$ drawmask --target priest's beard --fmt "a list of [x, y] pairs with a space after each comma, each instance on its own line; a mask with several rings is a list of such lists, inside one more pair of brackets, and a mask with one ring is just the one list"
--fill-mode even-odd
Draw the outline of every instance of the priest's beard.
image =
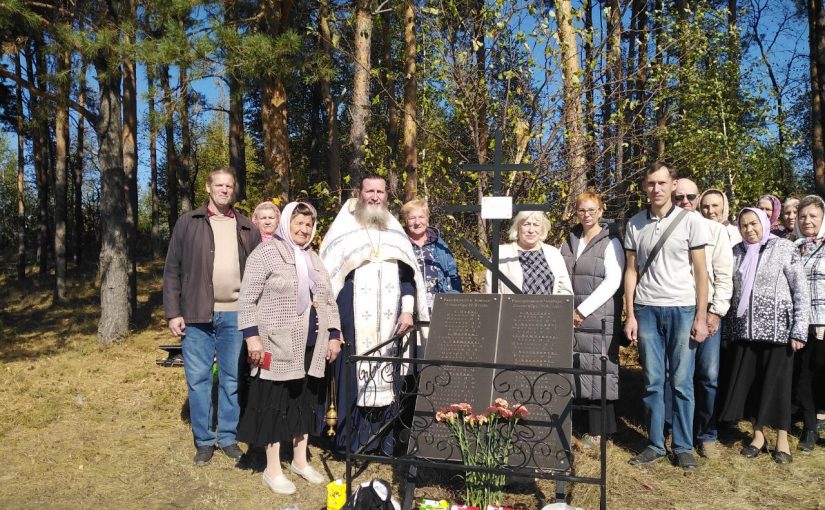
[[388, 227], [389, 213], [384, 205], [371, 206], [359, 199], [356, 203], [353, 213], [353, 215], [358, 223], [365, 228], [374, 228], [380, 230], [384, 230]]

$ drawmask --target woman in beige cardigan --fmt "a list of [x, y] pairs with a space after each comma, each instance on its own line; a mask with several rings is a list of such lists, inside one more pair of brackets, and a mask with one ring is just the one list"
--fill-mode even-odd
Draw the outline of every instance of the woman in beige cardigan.
[[[550, 222], [543, 213], [533, 211], [522, 211], [516, 215], [509, 230], [509, 239], [513, 242], [499, 247], [499, 266], [501, 273], [526, 294], [573, 294], [572, 285], [565, 262], [558, 249], [543, 242], [547, 237], [550, 227]], [[487, 271], [485, 292], [490, 294], [492, 287], [491, 271]], [[499, 293], [512, 294], [510, 288], [500, 281], [499, 286]]]
[[259, 246], [248, 258], [240, 292], [238, 326], [243, 332], [248, 350], [253, 379], [245, 412], [238, 428], [238, 439], [251, 445], [266, 447], [267, 465], [262, 477], [264, 484], [276, 493], [291, 494], [296, 491], [295, 485], [283, 474], [280, 462], [279, 447], [281, 441], [292, 440], [294, 453], [290, 471], [315, 484], [324, 483], [325, 477], [307, 463], [308, 432], [315, 427], [317, 411], [324, 397], [323, 380], [326, 363], [335, 361], [342, 343], [339, 315], [327, 272], [317, 254], [308, 248], [315, 234], [317, 214], [313, 207], [304, 203], [292, 202], [284, 208], [274, 240]]

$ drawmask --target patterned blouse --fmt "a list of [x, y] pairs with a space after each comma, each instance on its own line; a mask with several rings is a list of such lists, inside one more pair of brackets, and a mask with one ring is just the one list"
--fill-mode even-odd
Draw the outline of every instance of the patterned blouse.
[[432, 243], [425, 244], [423, 247], [411, 242], [415, 254], [418, 265], [425, 283], [426, 298], [429, 311], [432, 312], [433, 305], [439, 278], [438, 269], [435, 257], [434, 246]]
[[817, 325], [825, 307], [825, 296], [823, 282], [825, 282], [825, 239], [806, 238], [804, 237], [797, 241], [802, 258], [802, 262], [808, 279], [811, 302], [811, 325], [814, 326], [813, 333], [817, 340], [822, 340], [825, 336], [825, 326]]
[[538, 294], [547, 295], [552, 294], [554, 280], [554, 276], [548, 264], [543, 251], [539, 249], [540, 250], [524, 251], [519, 250], [519, 261], [521, 265], [523, 273], [523, 278], [522, 291], [526, 294]]

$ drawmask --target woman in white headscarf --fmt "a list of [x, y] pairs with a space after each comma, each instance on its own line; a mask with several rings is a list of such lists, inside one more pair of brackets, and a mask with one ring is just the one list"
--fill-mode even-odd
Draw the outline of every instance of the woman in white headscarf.
[[338, 310], [327, 272], [318, 255], [309, 248], [315, 234], [317, 212], [308, 203], [293, 202], [284, 207], [274, 241], [260, 245], [248, 258], [240, 292], [238, 326], [246, 341], [253, 377], [246, 409], [237, 431], [239, 440], [254, 446], [266, 447], [267, 466], [263, 474], [263, 484], [276, 493], [293, 494], [297, 487], [282, 473], [279, 451], [280, 441], [292, 441], [294, 454], [290, 470], [311, 483], [322, 484], [326, 478], [307, 463], [308, 432], [315, 429], [317, 411], [324, 399], [323, 382], [326, 363], [335, 361], [342, 343]]
[[754, 433], [752, 441], [739, 451], [743, 457], [754, 458], [767, 449], [767, 441], [763, 431], [764, 427], [770, 427], [777, 431], [776, 446], [771, 457], [778, 463], [785, 464], [792, 462], [787, 433], [791, 425], [791, 394], [794, 353], [804, 347], [808, 334], [809, 292], [799, 253], [792, 242], [770, 233], [770, 220], [762, 210], [755, 208], [745, 208], [739, 213], [738, 224], [744, 241], [734, 247], [734, 289], [727, 325], [731, 330], [732, 347], [730, 384], [719, 420], [724, 421], [752, 420]]
[[726, 228], [730, 241], [731, 247], [743, 241], [737, 225], [730, 223], [729, 201], [725, 193], [719, 189], [709, 188], [700, 195], [700, 206], [701, 214], [707, 219], [723, 224]]

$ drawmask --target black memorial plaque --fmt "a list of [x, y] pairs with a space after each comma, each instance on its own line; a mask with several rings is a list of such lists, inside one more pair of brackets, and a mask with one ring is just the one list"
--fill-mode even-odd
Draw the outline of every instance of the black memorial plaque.
[[[493, 382], [495, 395], [511, 402], [523, 403], [528, 411], [528, 418], [519, 424], [518, 435], [510, 460], [511, 464], [565, 470], [570, 467], [568, 452], [572, 449], [569, 443], [572, 427], [569, 407], [574, 388], [572, 375], [524, 371], [506, 371], [497, 371]], [[522, 295], [503, 295], [497, 362], [505, 364], [567, 368], [572, 367], [573, 309], [573, 296]]]
[[[460, 452], [454, 445], [447, 427], [434, 421], [434, 413], [443, 407], [462, 402], [470, 403], [476, 412], [482, 412], [495, 398], [502, 397], [511, 403], [522, 402], [528, 409], [528, 419], [519, 427], [518, 436], [510, 461], [512, 465], [565, 470], [570, 467], [568, 456], [570, 431], [569, 403], [572, 397], [572, 376], [522, 371], [500, 371], [484, 368], [424, 365], [420, 374], [409, 452], [423, 458], [442, 460], [460, 460]], [[571, 296], [559, 296], [458, 294], [441, 294], [436, 297], [424, 359], [451, 360], [565, 368], [572, 367], [572, 326], [573, 304]]]
[[[413, 438], [409, 444], [410, 452], [425, 458], [460, 460], [460, 451], [452, 450], [449, 432], [445, 426], [434, 422], [434, 412], [453, 403], [468, 402], [476, 409], [482, 409], [489, 404], [493, 374], [490, 369], [430, 365], [423, 367], [420, 374], [412, 434]], [[458, 360], [476, 362], [489, 362], [495, 353], [501, 296], [477, 294], [438, 294], [435, 300], [424, 359], [441, 360]]]

